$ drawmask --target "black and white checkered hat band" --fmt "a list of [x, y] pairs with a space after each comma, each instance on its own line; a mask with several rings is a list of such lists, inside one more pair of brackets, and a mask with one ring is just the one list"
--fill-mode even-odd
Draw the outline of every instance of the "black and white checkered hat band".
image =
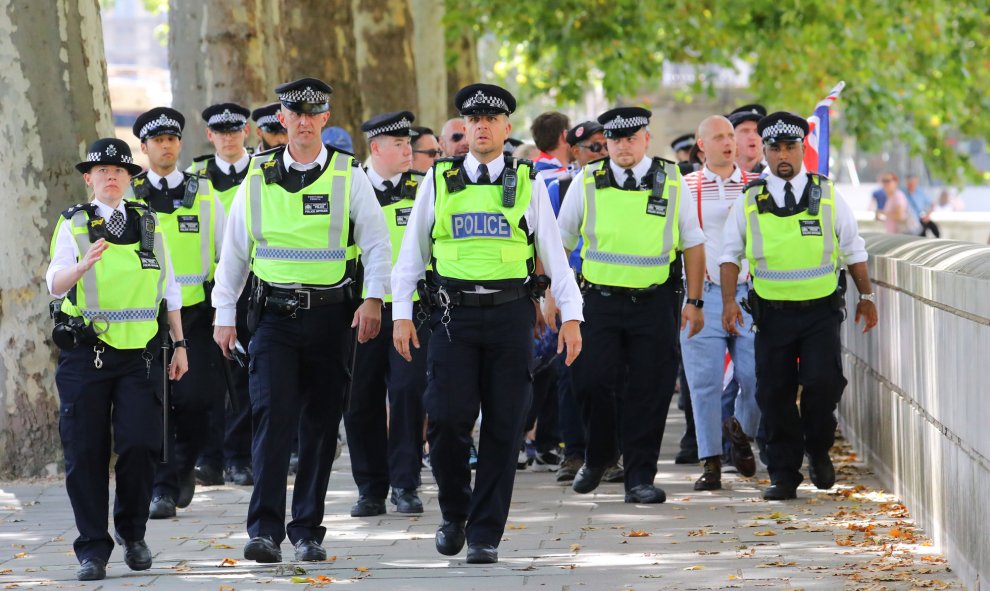
[[145, 137], [147, 134], [160, 128], [168, 128], [176, 130], [177, 132], [181, 130], [181, 126], [179, 122], [163, 114], [158, 117], [158, 118], [148, 122], [141, 128], [139, 137]]
[[316, 90], [309, 86], [300, 90], [296, 89], [285, 92], [279, 95], [279, 100], [283, 102], [298, 103], [323, 103], [328, 101], [329, 95], [325, 92]]
[[[87, 153], [87, 162], [103, 162], [112, 163], [113, 161], [107, 159], [107, 157], [112, 157], [116, 154], [116, 150], [112, 145], [107, 148], [106, 152], [91, 152]], [[126, 155], [122, 155], [116, 160], [121, 163], [130, 164], [134, 163], [132, 157]]]
[[225, 109], [222, 113], [215, 114], [210, 117], [208, 121], [208, 126], [212, 126], [220, 124], [243, 124], [247, 121], [246, 117], [238, 113], [232, 113], [228, 110]]
[[643, 127], [649, 124], [648, 118], [640, 116], [625, 118], [621, 116], [618, 116], [603, 125], [605, 130], [611, 130], [635, 128]]
[[471, 108], [481, 106], [485, 106], [508, 112], [509, 110], [507, 103], [502, 99], [496, 96], [492, 96], [486, 95], [483, 91], [479, 90], [476, 94], [470, 97], [463, 102], [461, 106], [461, 111]]
[[281, 126], [280, 122], [275, 114], [270, 115], [266, 115], [258, 118], [256, 124], [260, 127], [268, 126], [273, 125], [277, 125]]
[[411, 123], [407, 118], [403, 117], [402, 119], [370, 130], [364, 133], [368, 139], [375, 137], [375, 136], [403, 129], [407, 129], [411, 127]]
[[804, 138], [804, 131], [802, 127], [794, 124], [786, 123], [780, 119], [772, 125], [765, 128], [762, 133], [762, 139], [772, 138], [780, 136], [787, 136], [800, 138]]

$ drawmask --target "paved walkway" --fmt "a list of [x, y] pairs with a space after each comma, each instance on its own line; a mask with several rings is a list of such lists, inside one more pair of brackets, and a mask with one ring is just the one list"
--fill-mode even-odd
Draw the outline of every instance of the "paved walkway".
[[[594, 495], [578, 496], [547, 473], [519, 472], [509, 525], [500, 548], [500, 563], [491, 567], [467, 565], [461, 556], [449, 559], [435, 552], [433, 535], [439, 519], [435, 488], [424, 470], [425, 515], [410, 518], [393, 514], [371, 519], [352, 519], [347, 513], [356, 496], [346, 451], [335, 467], [327, 499], [327, 563], [262, 565], [242, 560], [245, 515], [250, 489], [231, 486], [200, 488], [191, 506], [174, 519], [150, 522], [147, 540], [155, 555], [154, 568], [141, 574], [129, 571], [123, 564], [121, 551], [115, 549], [105, 582], [75, 582], [76, 562], [70, 547], [75, 534], [71, 511], [61, 479], [0, 483], [0, 584], [3, 588], [114, 589], [125, 588], [243, 590], [347, 586], [361, 589], [416, 590], [474, 589], [621, 590], [720, 589], [890, 590], [962, 588], [961, 584], [897, 499], [878, 490], [878, 483], [847, 448], [837, 447], [839, 483], [827, 493], [802, 485], [798, 501], [764, 502], [760, 496], [765, 470], [752, 480], [725, 473], [722, 492], [696, 494], [691, 486], [701, 469], [670, 462], [683, 427], [683, 414], [672, 409], [657, 482], [668, 492], [668, 503], [658, 506], [624, 504], [621, 484], [604, 484]], [[286, 542], [282, 553], [291, 559], [292, 547]]]

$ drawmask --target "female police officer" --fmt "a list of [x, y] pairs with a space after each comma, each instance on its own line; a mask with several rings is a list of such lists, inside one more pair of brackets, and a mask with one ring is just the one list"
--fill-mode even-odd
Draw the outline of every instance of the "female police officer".
[[112, 429], [116, 462], [115, 539], [124, 547], [124, 561], [133, 571], [151, 568], [151, 553], [144, 541], [155, 467], [162, 440], [162, 406], [157, 376], [151, 373], [158, 345], [160, 308], [167, 299], [168, 322], [175, 349], [167, 377], [178, 381], [188, 368], [180, 317], [181, 293], [175, 281], [164, 240], [153, 214], [143, 205], [121, 200], [131, 177], [142, 169], [133, 163], [128, 145], [118, 139], [104, 138], [90, 145], [85, 161], [75, 165], [95, 194], [92, 202], [71, 207], [60, 215], [51, 246], [52, 260], [45, 278], [51, 294], [59, 299], [52, 307], [56, 326], [52, 336], [61, 349], [56, 374], [60, 403], [60, 430], [66, 465], [66, 486], [79, 532], [73, 546], [79, 562], [78, 580], [102, 580], [114, 544], [107, 530], [108, 480]]

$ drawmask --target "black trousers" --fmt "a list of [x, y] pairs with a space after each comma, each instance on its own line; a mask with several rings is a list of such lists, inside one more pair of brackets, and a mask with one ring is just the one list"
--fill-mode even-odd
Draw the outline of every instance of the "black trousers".
[[[469, 543], [499, 545], [507, 521], [516, 469], [518, 447], [524, 422], [532, 401], [532, 389], [534, 305], [528, 297], [491, 307], [456, 307], [452, 309], [448, 335], [441, 323], [442, 311], [434, 311], [430, 320], [433, 332], [429, 348], [425, 405], [427, 414], [431, 466], [439, 491], [438, 499], [444, 520], [466, 521], [466, 538]], [[480, 410], [482, 414], [476, 476], [473, 491], [468, 461], [473, 428]]]
[[217, 399], [222, 399], [224, 392], [221, 370], [222, 354], [213, 340], [212, 309], [204, 306], [182, 307], [183, 336], [189, 343], [187, 354], [189, 361], [189, 370], [184, 377], [173, 385], [170, 397], [170, 426], [168, 462], [157, 467], [153, 494], [169, 496], [174, 500], [177, 496], [180, 475], [192, 471], [206, 442], [209, 431], [209, 410]]
[[[585, 462], [591, 469], [602, 469], [612, 463], [622, 450], [626, 490], [642, 484], [652, 484], [656, 474], [660, 447], [678, 370], [677, 350], [678, 328], [675, 322], [676, 294], [670, 286], [664, 286], [651, 293], [636, 297], [614, 294], [607, 296], [593, 290], [585, 295], [582, 353], [572, 366], [576, 398], [581, 405], [587, 437]], [[615, 396], [621, 396], [617, 421]], [[621, 386], [625, 371], [625, 387]]]
[[113, 450], [118, 456], [114, 468], [116, 476], [116, 495], [113, 513], [115, 531], [126, 541], [144, 540], [155, 472], [162, 444], [161, 363], [154, 348], [142, 357], [143, 350], [116, 350], [106, 345], [101, 355], [103, 368], [95, 368], [93, 346], [60, 352], [55, 378], [60, 398], [59, 431], [65, 459], [66, 486], [79, 534], [72, 546], [80, 563], [90, 557], [108, 561], [115, 543], [108, 532], [109, 468], [112, 440]]
[[[802, 309], [775, 309], [765, 305], [756, 336], [755, 347], [757, 382], [757, 401], [766, 420], [768, 472], [773, 483], [796, 487], [804, 479], [800, 472], [804, 453], [812, 455], [827, 454], [833, 443], [836, 425], [835, 410], [847, 382], [843, 376], [840, 352], [840, 328], [844, 312], [834, 309], [829, 302]], [[803, 386], [799, 408], [796, 402], [799, 385]]]
[[[322, 525], [327, 487], [332, 465], [348, 376], [352, 334], [350, 327], [353, 311], [352, 304], [344, 303], [298, 311], [295, 318], [265, 312], [250, 343], [250, 391], [253, 429], [252, 462], [255, 482], [247, 514], [247, 531], [251, 537], [269, 536], [278, 544], [288, 536], [292, 544], [302, 539], [322, 542], [326, 531]], [[295, 478], [292, 502], [292, 520], [285, 525], [287, 475], [290, 453], [296, 432], [299, 439], [299, 467]]]
[[390, 307], [382, 311], [381, 333], [372, 341], [357, 345], [349, 403], [344, 418], [353, 476], [360, 495], [380, 499], [386, 498], [390, 485], [396, 488], [418, 488], [421, 482], [422, 440], [424, 414], [423, 399], [426, 383], [426, 360], [430, 334], [425, 322], [418, 332], [421, 348], [412, 350], [412, 362], [406, 362], [394, 348], [392, 337], [392, 316]]

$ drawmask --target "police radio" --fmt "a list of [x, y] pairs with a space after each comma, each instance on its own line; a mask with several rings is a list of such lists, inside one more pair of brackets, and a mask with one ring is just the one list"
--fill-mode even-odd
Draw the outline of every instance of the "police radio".
[[182, 201], [182, 207], [187, 208], [191, 208], [194, 204], [199, 188], [199, 178], [196, 176], [190, 176], [186, 183], [185, 190]]
[[510, 208], [514, 207], [516, 199], [517, 183], [517, 170], [513, 167], [507, 167], [504, 173], [503, 180], [502, 206], [506, 208]]
[[155, 217], [149, 210], [140, 216], [140, 250], [151, 253], [154, 252], [155, 242]]
[[667, 175], [663, 167], [662, 166], [657, 168], [654, 175], [653, 184], [650, 199], [653, 200], [658, 200], [662, 199]]
[[819, 214], [822, 195], [821, 187], [817, 184], [813, 184], [809, 189], [809, 199], [807, 211], [809, 215], [816, 216]]

